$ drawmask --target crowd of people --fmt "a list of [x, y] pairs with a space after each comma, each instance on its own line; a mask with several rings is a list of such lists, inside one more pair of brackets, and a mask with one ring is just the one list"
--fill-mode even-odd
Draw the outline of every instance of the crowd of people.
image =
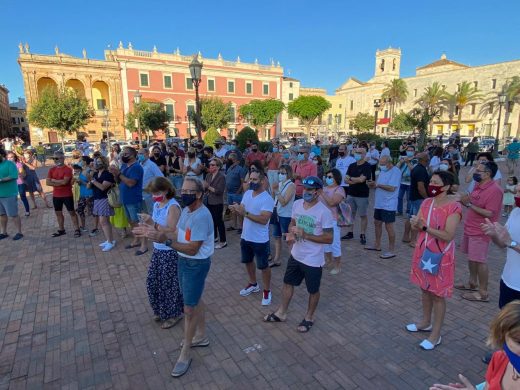
[[[208, 346], [210, 342], [205, 329], [203, 290], [214, 250], [225, 250], [232, 235], [240, 236], [241, 262], [245, 265], [244, 286], [238, 293], [244, 297], [261, 292], [261, 305], [270, 306], [273, 297], [271, 270], [283, 264], [283, 243], [289, 246], [290, 255], [285, 265], [280, 307], [263, 318], [265, 322], [284, 322], [294, 290], [304, 279], [309, 296], [308, 306], [297, 331], [308, 332], [314, 324], [323, 270], [327, 268], [332, 276], [340, 274], [347, 241], [354, 239], [356, 231], [363, 250], [379, 253], [380, 259], [389, 260], [396, 257], [396, 217], [405, 215], [402, 243], [414, 248], [409, 280], [421, 290], [422, 316], [418, 322], [405, 325], [408, 332], [428, 332], [429, 336], [419, 344], [423, 350], [433, 350], [441, 343], [447, 298], [451, 297], [454, 289], [461, 290], [463, 299], [475, 302], [489, 302], [487, 261], [490, 243], [509, 248], [500, 286], [500, 308], [520, 297], [520, 187], [513, 171], [502, 188], [500, 172], [492, 154], [485, 152], [470, 155], [472, 167], [460, 181], [462, 158], [459, 144], [451, 143], [444, 149], [438, 140], [432, 140], [420, 151], [414, 139], [409, 138], [392, 157], [388, 143], [353, 142], [322, 148], [318, 140], [312, 147], [297, 143], [294, 138], [287, 147], [274, 138], [268, 151], [260, 151], [258, 142], [249, 140], [242, 151], [237, 141], [217, 140], [213, 147], [198, 141], [191, 145], [157, 142], [146, 148], [113, 145], [110, 151], [89, 153], [88, 148], [79, 148], [69, 162], [61, 152], [54, 153], [45, 183], [52, 188], [52, 202], [57, 220], [57, 229], [52, 238], [66, 235], [63, 207], [68, 211], [76, 239], [87, 233], [91, 238], [103, 233], [100, 251], [109, 252], [117, 245], [115, 228], [122, 238], [132, 235], [124, 248], [141, 257], [153, 247], [146, 285], [155, 320], [166, 330], [185, 318], [183, 346], [172, 376], [181, 376], [189, 369], [191, 362], [190, 348]], [[48, 204], [36, 173], [36, 157], [32, 151], [17, 152], [0, 149], [0, 239], [7, 239], [7, 221], [11, 219], [17, 231], [13, 240], [23, 239], [17, 201], [19, 195], [28, 217], [30, 213], [27, 191], [35, 207], [35, 191]], [[455, 235], [459, 225], [464, 225], [460, 249], [468, 259], [468, 280], [457, 284], [455, 280]], [[375, 237], [367, 237], [369, 222], [374, 224]], [[383, 224], [388, 238], [388, 246], [383, 248]], [[501, 216], [508, 217], [506, 225], [499, 224]], [[467, 192], [460, 189], [461, 181], [468, 185]], [[369, 215], [371, 198], [373, 202], [373, 214]]]

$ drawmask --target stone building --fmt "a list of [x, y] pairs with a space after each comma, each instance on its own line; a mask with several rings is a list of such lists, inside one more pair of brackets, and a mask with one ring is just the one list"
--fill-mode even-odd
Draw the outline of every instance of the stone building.
[[9, 105], [9, 99], [8, 97], [9, 91], [4, 85], [0, 84], [0, 139], [12, 136], [11, 131], [11, 121]]
[[26, 110], [23, 108], [16, 105], [10, 104], [11, 129], [11, 134], [24, 140], [24, 141], [28, 141], [30, 136], [29, 133], [29, 129], [28, 122], [26, 116]]

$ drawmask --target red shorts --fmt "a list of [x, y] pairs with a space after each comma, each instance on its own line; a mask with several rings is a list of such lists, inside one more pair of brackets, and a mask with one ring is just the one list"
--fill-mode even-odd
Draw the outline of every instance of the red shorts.
[[461, 252], [468, 255], [468, 260], [481, 263], [486, 263], [487, 261], [488, 254], [490, 242], [488, 236], [468, 236], [464, 233], [460, 247]]

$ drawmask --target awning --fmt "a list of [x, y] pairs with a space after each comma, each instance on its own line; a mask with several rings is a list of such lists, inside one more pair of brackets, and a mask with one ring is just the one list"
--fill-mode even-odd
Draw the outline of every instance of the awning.
[[379, 120], [378, 118], [377, 124], [380, 124], [381, 125], [390, 123], [390, 118], [380, 118]]

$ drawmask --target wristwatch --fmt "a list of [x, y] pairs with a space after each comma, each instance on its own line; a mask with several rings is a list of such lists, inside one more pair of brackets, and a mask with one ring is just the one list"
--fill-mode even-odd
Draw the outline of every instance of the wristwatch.
[[422, 227], [422, 231], [426, 232], [428, 228], [429, 227], [425, 225]]
[[164, 242], [164, 246], [165, 245], [169, 247], [171, 247], [173, 241], [171, 240], [173, 239], [168, 239]]
[[468, 208], [470, 208], [472, 205], [471, 201], [470, 203], [469, 201], [465, 206]]
[[513, 239], [507, 247], [511, 249], [515, 249], [518, 245], [519, 244], [515, 241]]

